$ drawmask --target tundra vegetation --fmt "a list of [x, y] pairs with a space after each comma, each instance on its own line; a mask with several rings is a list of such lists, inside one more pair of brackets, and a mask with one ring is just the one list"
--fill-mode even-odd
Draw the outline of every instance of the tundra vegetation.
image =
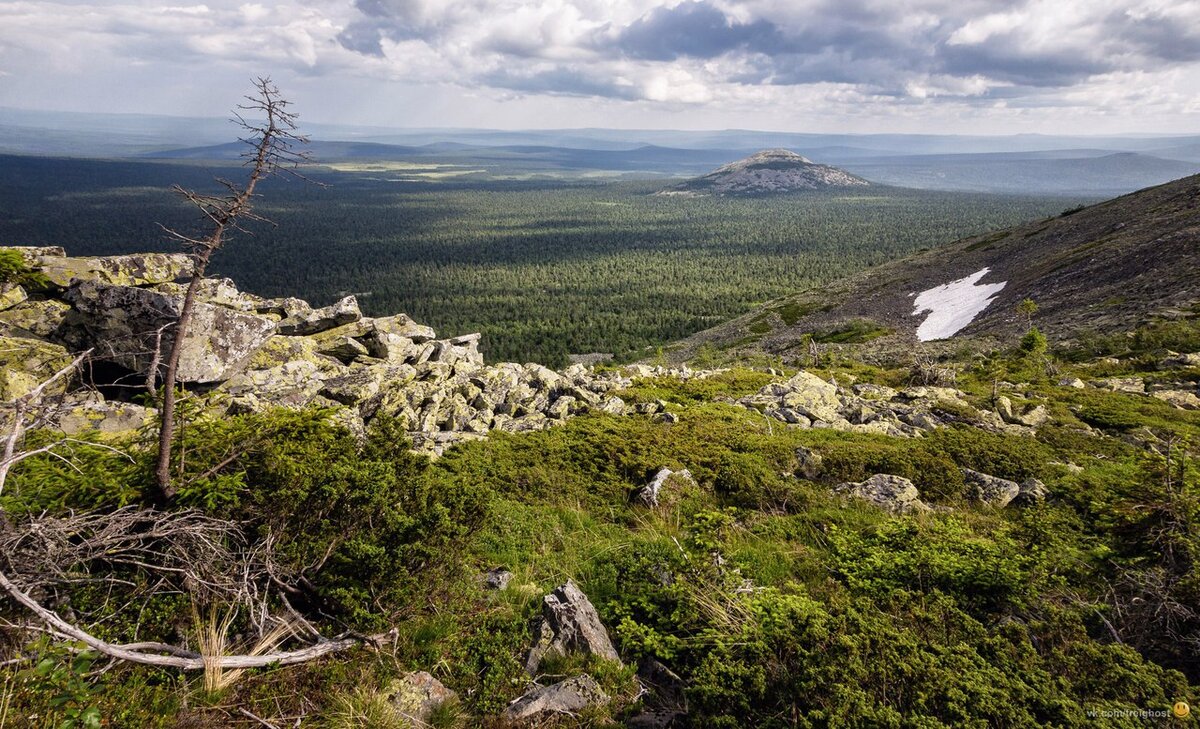
[[[187, 361], [163, 494], [155, 417], [157, 352], [123, 351], [100, 337], [79, 353], [48, 340], [134, 322], [139, 310], [94, 311], [105, 291], [156, 303], [184, 299], [168, 257], [143, 257], [122, 283], [113, 259], [75, 259], [27, 250], [0, 252], [4, 450], [0, 473], [0, 727], [271, 727], [560, 726], [1124, 726], [1130, 711], [1163, 713], [1200, 697], [1200, 399], [1200, 322], [1193, 311], [1068, 345], [1052, 345], [1035, 329], [991, 353], [859, 360], [854, 345], [881, 335], [865, 324], [814, 337], [805, 370], [765, 356], [702, 371], [645, 365], [566, 370], [483, 364], [472, 335], [443, 340], [406, 317], [363, 318], [351, 300], [316, 311], [297, 299], [270, 302], [210, 281], [199, 305], [246, 324], [250, 352], [215, 362], [209, 349]], [[63, 417], [102, 406], [110, 419], [142, 413], [141, 426], [63, 428]], [[413, 450], [434, 432], [459, 435], [436, 459]], [[499, 373], [513, 374], [512, 397], [489, 399]], [[405, 373], [401, 382], [359, 381], [350, 375]], [[296, 371], [301, 383], [254, 378]], [[390, 396], [422, 386], [421, 403]]]

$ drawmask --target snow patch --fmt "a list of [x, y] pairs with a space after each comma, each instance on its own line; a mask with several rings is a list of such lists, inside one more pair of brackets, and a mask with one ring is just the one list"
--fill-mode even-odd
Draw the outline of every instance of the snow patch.
[[913, 315], [919, 315], [927, 311], [928, 315], [915, 332], [919, 341], [928, 341], [949, 338], [972, 322], [976, 316], [990, 305], [998, 293], [1003, 289], [1007, 282], [977, 285], [975, 284], [989, 272], [990, 268], [985, 268], [969, 276], [920, 292], [915, 299]]

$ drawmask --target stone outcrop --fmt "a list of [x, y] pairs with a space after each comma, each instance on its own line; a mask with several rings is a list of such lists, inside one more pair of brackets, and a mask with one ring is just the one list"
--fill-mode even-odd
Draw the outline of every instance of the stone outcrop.
[[[295, 298], [269, 299], [240, 291], [229, 279], [206, 279], [200, 283], [195, 316], [184, 343], [179, 374], [199, 403], [215, 414], [256, 412], [275, 407], [328, 407], [337, 421], [360, 435], [375, 417], [395, 418], [407, 432], [416, 450], [433, 455], [494, 432], [524, 433], [552, 427], [580, 414], [643, 415], [668, 425], [680, 419], [662, 401], [627, 403], [616, 394], [642, 379], [669, 377], [684, 380], [709, 377], [724, 371], [639, 365], [601, 371], [578, 363], [558, 372], [536, 364], [486, 363], [479, 333], [440, 338], [434, 330], [403, 315], [365, 317], [353, 295], [321, 308]], [[91, 348], [99, 361], [119, 366], [126, 381], [144, 382], [160, 330], [164, 346], [170, 344], [190, 268], [185, 256], [157, 254], [69, 259], [59, 248], [18, 249], [29, 264], [58, 282], [45, 291], [12, 293], [6, 308], [0, 307], [0, 336], [19, 340], [19, 350], [52, 351], [57, 357]], [[900, 390], [862, 383], [847, 389], [803, 370], [789, 379], [779, 379], [735, 403], [796, 427], [826, 428], [907, 437], [966, 418], [977, 426], [1004, 432], [1029, 433], [1038, 418], [1009, 423], [995, 413], [972, 409], [961, 392], [948, 388], [919, 387]], [[98, 431], [111, 432], [130, 428], [144, 413], [101, 399], [79, 409], [65, 422], [73, 429], [93, 424]], [[40, 373], [21, 356], [3, 367], [3, 388], [16, 393]], [[666, 480], [636, 497], [649, 505], [657, 503]], [[804, 476], [820, 465], [800, 463]]]
[[512, 702], [503, 713], [502, 718], [507, 721], [525, 723], [550, 717], [556, 714], [573, 714], [589, 706], [605, 704], [610, 700], [595, 680], [586, 673], [551, 685], [538, 687], [533, 689]]
[[831, 382], [827, 382], [803, 370], [791, 379], [766, 385], [753, 395], [738, 400], [737, 404], [758, 410], [768, 417], [800, 428], [830, 428], [843, 431], [882, 434], [897, 437], [918, 437], [922, 432], [958, 422], [965, 422], [988, 430], [1017, 434], [1028, 434], [1048, 420], [1048, 414], [1043, 406], [1032, 409], [1027, 415], [1005, 417], [994, 412], [978, 410], [967, 402], [965, 394], [953, 388], [920, 386], [899, 390], [872, 384], [856, 384], [848, 391]]
[[55, 286], [67, 288], [77, 281], [92, 281], [115, 285], [135, 287], [172, 282], [183, 277], [190, 277], [193, 267], [193, 260], [185, 254], [148, 253], [118, 256], [75, 258], [56, 255], [38, 255], [35, 266]]
[[[72, 358], [66, 349], [59, 345], [34, 339], [0, 336], [0, 401], [9, 401], [25, 396], [45, 380], [70, 363]], [[67, 384], [66, 380], [60, 380], [51, 387], [48, 394], [56, 394], [65, 391]]]
[[571, 580], [563, 584], [544, 597], [542, 615], [535, 625], [534, 634], [535, 640], [524, 664], [528, 674], [535, 675], [543, 658], [548, 655], [570, 655], [574, 654], [593, 655], [619, 663], [620, 659], [594, 607], [583, 592]]
[[848, 496], [868, 502], [893, 513], [908, 513], [929, 511], [930, 507], [921, 500], [918, 490], [910, 479], [888, 474], [876, 474], [862, 482], [838, 484], [835, 490]]
[[[79, 348], [89, 343], [96, 347], [95, 354], [136, 372], [143, 373], [148, 369], [154, 356], [156, 337], [161, 329], [164, 349], [173, 338], [173, 325], [182, 310], [184, 297], [139, 287], [112, 284], [96, 280], [85, 280], [74, 283], [63, 297], [74, 306], [72, 331], [64, 336]], [[178, 374], [180, 381], [192, 383], [212, 383], [226, 380], [241, 370], [274, 331], [275, 323], [268, 318], [201, 301], [195, 305], [192, 322], [184, 339]]]

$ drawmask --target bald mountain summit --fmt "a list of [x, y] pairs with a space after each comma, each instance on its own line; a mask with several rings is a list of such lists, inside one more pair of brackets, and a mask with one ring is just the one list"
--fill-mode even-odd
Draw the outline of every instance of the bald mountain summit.
[[828, 188], [861, 187], [869, 185], [867, 181], [838, 168], [813, 162], [805, 157], [785, 149], [769, 149], [720, 167], [707, 175], [695, 178], [661, 191], [656, 194], [694, 197], [709, 196], [747, 196], [784, 193]]
[[1028, 299], [1037, 304], [1036, 324], [1052, 341], [1077, 342], [1086, 337], [1130, 329], [1154, 320], [1187, 318], [1200, 302], [1200, 176], [1192, 176], [1091, 206], [1064, 210], [1060, 215], [995, 232], [971, 237], [844, 278], [832, 284], [778, 299], [740, 318], [692, 336], [674, 349], [672, 357], [686, 359], [706, 343], [728, 354], [768, 353], [785, 356], [803, 352], [810, 342], [836, 344], [871, 342], [871, 349], [905, 350], [920, 342], [979, 340], [1005, 340], [1023, 332], [1031, 320], [1017, 312], [1019, 304]]

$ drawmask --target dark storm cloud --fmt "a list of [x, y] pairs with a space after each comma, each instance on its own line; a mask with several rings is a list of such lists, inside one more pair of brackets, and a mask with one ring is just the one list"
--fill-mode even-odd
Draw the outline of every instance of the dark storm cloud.
[[614, 45], [626, 54], [634, 58], [663, 61], [675, 60], [680, 57], [713, 58], [737, 50], [753, 50], [763, 52], [779, 48], [785, 41], [774, 24], [764, 19], [749, 23], [740, 23], [730, 18], [721, 10], [706, 2], [685, 2], [672, 8], [657, 8], [625, 28]]

